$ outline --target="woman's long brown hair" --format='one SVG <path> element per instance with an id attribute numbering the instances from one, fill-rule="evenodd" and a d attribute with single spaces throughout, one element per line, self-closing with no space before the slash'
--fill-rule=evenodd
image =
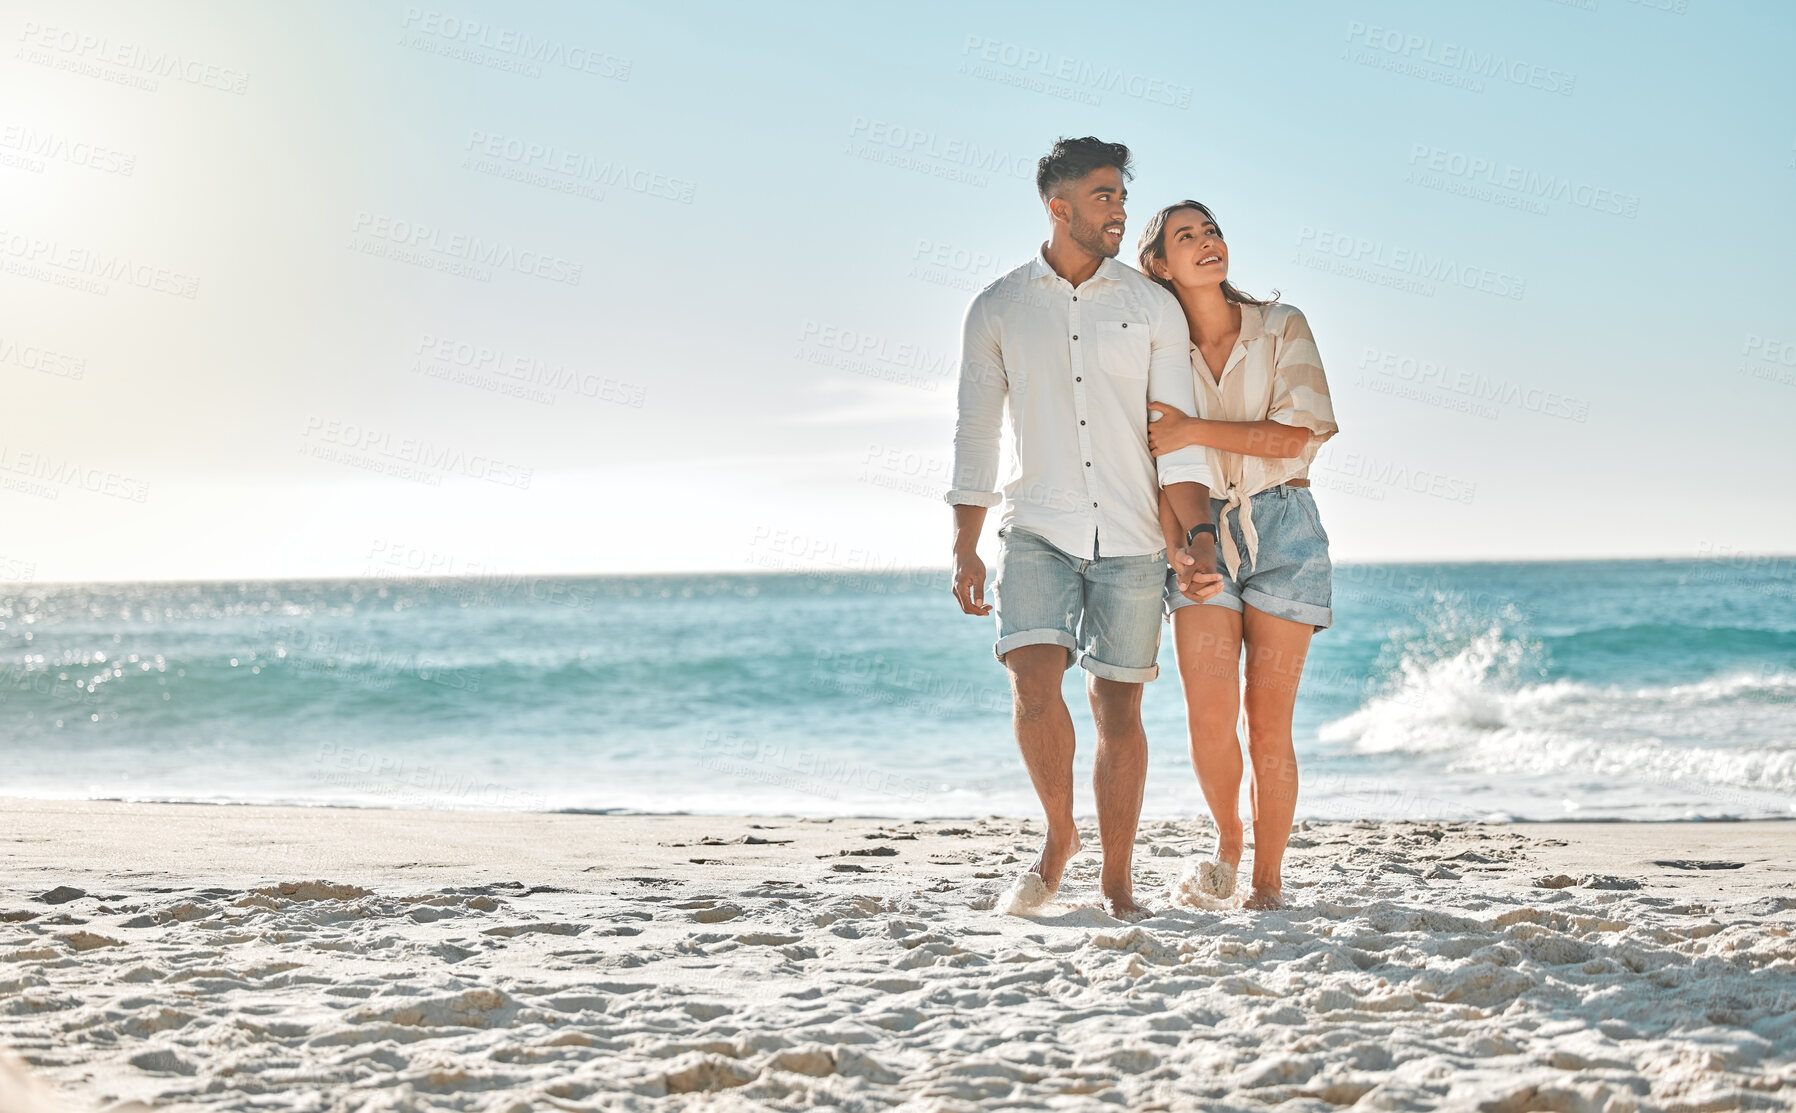
<path id="1" fill-rule="evenodd" d="M 1164 261 L 1166 225 L 1171 214 L 1184 209 L 1192 209 L 1202 213 L 1207 220 L 1217 228 L 1218 237 L 1222 238 L 1221 227 L 1208 207 L 1194 200 L 1186 199 L 1162 209 L 1149 220 L 1141 235 L 1138 260 L 1141 272 L 1168 290 L 1173 291 L 1173 284 L 1155 273 L 1152 263 Z M 1259 300 L 1245 294 L 1226 280 L 1220 285 L 1225 298 L 1232 303 L 1262 306 L 1276 303 L 1278 296 L 1276 289 L 1270 300 Z"/>

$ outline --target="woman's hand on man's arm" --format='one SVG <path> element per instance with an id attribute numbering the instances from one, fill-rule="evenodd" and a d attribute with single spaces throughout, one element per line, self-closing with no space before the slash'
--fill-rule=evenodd
<path id="1" fill-rule="evenodd" d="M 1163 415 L 1148 425 L 1148 441 L 1151 455 L 1160 456 L 1192 445 L 1201 445 L 1241 455 L 1285 459 L 1300 457 L 1314 435 L 1309 429 L 1269 420 L 1251 421 L 1225 421 L 1194 418 L 1172 407 L 1159 403 L 1150 403 L 1148 408 Z"/>

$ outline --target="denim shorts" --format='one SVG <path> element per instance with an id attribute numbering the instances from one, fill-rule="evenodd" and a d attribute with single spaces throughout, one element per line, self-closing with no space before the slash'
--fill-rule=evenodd
<path id="1" fill-rule="evenodd" d="M 1167 564 L 1164 549 L 1147 555 L 1101 556 L 1089 561 L 1069 555 L 1037 534 L 1010 525 L 999 529 L 1000 549 L 992 590 L 999 637 L 993 649 L 1000 661 L 1011 649 L 1036 644 L 1054 644 L 1067 648 L 1069 667 L 1074 659 L 1094 676 L 1116 681 L 1139 683 L 1155 679 L 1162 622 L 1162 591 Z"/>
<path id="2" fill-rule="evenodd" d="M 1242 611 L 1244 602 L 1271 616 L 1311 625 L 1319 630 L 1332 625 L 1331 594 L 1332 565 L 1328 551 L 1328 541 L 1309 488 L 1280 485 L 1251 496 L 1251 514 L 1258 537 L 1257 559 L 1250 561 L 1237 513 L 1229 514 L 1226 525 L 1221 521 L 1225 500 L 1211 499 L 1211 511 L 1219 529 L 1229 528 L 1240 558 L 1239 579 L 1229 575 L 1218 546 L 1217 569 L 1223 576 L 1223 590 L 1204 604 Z M 1181 607 L 1198 605 L 1178 591 L 1175 577 L 1169 567 L 1164 586 L 1166 617 Z"/>

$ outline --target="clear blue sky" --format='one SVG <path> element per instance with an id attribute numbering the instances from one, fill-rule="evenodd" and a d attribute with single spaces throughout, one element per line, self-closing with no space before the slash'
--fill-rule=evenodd
<path id="1" fill-rule="evenodd" d="M 0 72 L 0 577 L 56 580 L 459 572 L 583 572 L 946 564 L 953 365 L 961 310 L 975 288 L 1031 255 L 1046 232 L 1031 165 L 1058 135 L 1099 134 L 1137 152 L 1128 244 L 1156 206 L 1191 195 L 1215 208 L 1231 240 L 1236 284 L 1304 308 L 1321 344 L 1342 428 L 1315 475 L 1338 559 L 1541 557 L 1795 551 L 1796 255 L 1796 8 L 1767 0 L 1506 0 L 1500 3 L 1398 3 L 1181 6 L 934 5 L 313 4 L 290 6 L 0 4 L 9 62 Z"/>

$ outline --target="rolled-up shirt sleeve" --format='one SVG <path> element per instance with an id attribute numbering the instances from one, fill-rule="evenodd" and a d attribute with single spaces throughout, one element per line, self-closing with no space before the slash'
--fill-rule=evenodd
<path id="1" fill-rule="evenodd" d="M 948 504 L 993 507 L 1002 500 L 997 488 L 1001 426 L 1008 386 L 999 339 L 982 298 L 976 297 L 970 305 L 964 319 L 951 488 L 944 497 Z"/>
<path id="2" fill-rule="evenodd" d="M 1267 415 L 1269 419 L 1289 426 L 1305 428 L 1315 434 L 1310 443 L 1311 451 L 1338 431 L 1329 390 L 1316 343 L 1306 319 L 1300 311 L 1291 307 L 1277 336 L 1272 373 L 1272 398 Z"/>
<path id="3" fill-rule="evenodd" d="M 1148 390 L 1149 401 L 1169 405 L 1190 416 L 1198 416 L 1197 401 L 1191 361 L 1189 328 L 1183 311 L 1172 294 L 1162 292 L 1162 296 L 1152 299 L 1150 311 L 1151 351 Z M 1182 482 L 1196 482 L 1208 488 L 1215 486 L 1205 449 L 1200 446 L 1189 446 L 1155 458 L 1159 483 L 1163 487 Z"/>

